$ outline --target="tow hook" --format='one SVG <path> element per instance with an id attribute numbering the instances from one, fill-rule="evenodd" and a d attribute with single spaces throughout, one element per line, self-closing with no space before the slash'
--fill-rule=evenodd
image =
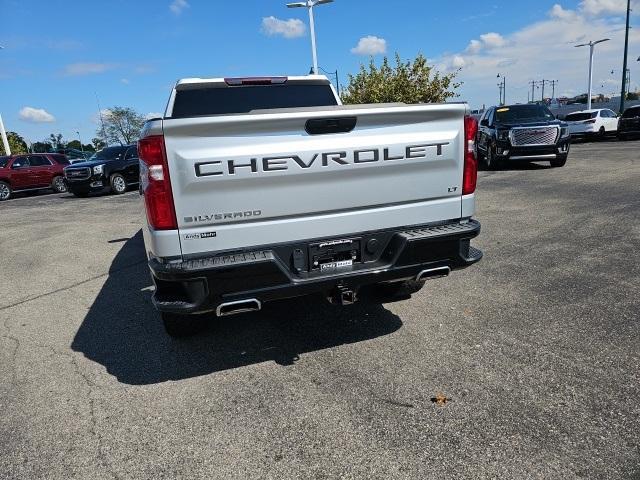
<path id="1" fill-rule="evenodd" d="M 332 294 L 327 295 L 327 299 L 331 304 L 338 305 L 351 305 L 357 302 L 357 292 L 347 288 L 339 287 L 330 293 Z"/>

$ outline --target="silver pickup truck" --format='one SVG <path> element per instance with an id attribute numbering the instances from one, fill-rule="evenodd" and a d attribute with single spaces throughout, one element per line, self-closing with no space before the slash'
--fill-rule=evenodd
<path id="1" fill-rule="evenodd" d="M 369 284 L 386 295 L 399 291 L 417 291 L 426 280 L 441 277 L 479 261 L 483 253 L 469 244 L 480 232 L 480 224 L 474 220 L 477 167 L 474 144 L 477 126 L 464 103 L 406 105 L 402 104 L 342 105 L 329 81 L 323 76 L 290 77 L 185 79 L 176 82 L 163 117 L 146 122 L 139 143 L 141 186 L 146 212 L 144 238 L 155 289 L 153 301 L 170 336 L 192 334 L 202 326 L 204 313 L 213 312 L 219 316 L 260 310 L 264 302 L 322 292 L 331 302 L 344 305 L 355 302 L 360 288 Z"/>

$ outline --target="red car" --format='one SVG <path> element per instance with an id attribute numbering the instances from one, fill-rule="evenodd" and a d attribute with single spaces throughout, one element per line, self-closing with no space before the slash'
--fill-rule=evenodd
<path id="1" fill-rule="evenodd" d="M 14 192 L 47 189 L 52 189 L 59 194 L 67 191 L 66 185 L 64 181 L 63 168 L 70 163 L 65 155 L 52 153 L 44 154 L 22 154 L 0 157 L 0 201 L 9 199 Z"/>

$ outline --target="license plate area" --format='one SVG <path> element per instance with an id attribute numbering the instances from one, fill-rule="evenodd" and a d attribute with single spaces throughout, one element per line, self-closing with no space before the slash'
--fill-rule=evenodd
<path id="1" fill-rule="evenodd" d="M 339 240 L 332 240 L 310 244 L 308 248 L 310 270 L 315 271 L 328 272 L 348 268 L 362 261 L 361 252 L 361 239 L 341 239 Z"/>

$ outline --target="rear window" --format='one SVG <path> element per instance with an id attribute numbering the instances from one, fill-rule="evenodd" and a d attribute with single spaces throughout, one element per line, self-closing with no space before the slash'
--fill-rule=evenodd
<path id="1" fill-rule="evenodd" d="M 207 87 L 178 90 L 175 97 L 172 114 L 172 118 L 247 113 L 253 110 L 337 105 L 336 99 L 329 85 L 299 84 L 286 84 L 282 85 L 237 86 L 216 88 Z"/>
<path id="2" fill-rule="evenodd" d="M 582 121 L 591 119 L 596 118 L 597 114 L 597 112 L 587 112 L 583 113 L 575 113 L 567 115 L 565 118 L 566 121 Z"/>
<path id="3" fill-rule="evenodd" d="M 640 116 L 640 107 L 633 107 L 635 108 L 630 108 L 626 110 L 622 116 L 624 118 L 631 118 L 635 117 Z"/>

